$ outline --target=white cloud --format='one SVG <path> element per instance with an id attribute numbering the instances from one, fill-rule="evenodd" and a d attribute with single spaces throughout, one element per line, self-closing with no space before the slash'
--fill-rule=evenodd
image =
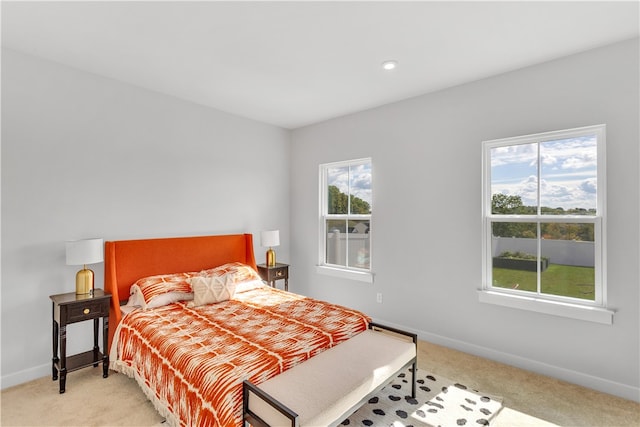
<path id="1" fill-rule="evenodd" d="M 596 207 L 596 183 L 597 151 L 595 136 L 588 136 L 579 138 L 541 142 L 539 146 L 541 167 L 540 197 L 542 206 L 550 207 L 575 208 L 583 208 L 587 209 Z M 524 204 L 530 206 L 537 205 L 538 188 L 537 171 L 538 143 L 525 144 L 491 149 L 492 185 L 492 192 L 521 196 Z"/>
<path id="2" fill-rule="evenodd" d="M 585 192 L 585 193 L 596 194 L 597 190 L 597 181 L 594 177 L 590 179 L 584 180 L 580 185 L 581 190 Z"/>
<path id="3" fill-rule="evenodd" d="M 542 180 L 540 184 L 541 196 L 541 205 L 552 208 L 561 207 L 565 209 L 578 208 L 582 208 L 587 209 L 596 207 L 596 199 L 595 178 L 593 179 L 582 180 L 552 181 Z M 537 205 L 537 197 L 538 191 L 537 178 L 534 176 L 530 176 L 516 183 L 492 185 L 492 192 L 510 195 L 519 195 L 522 199 L 524 205 L 529 206 L 533 206 Z"/>

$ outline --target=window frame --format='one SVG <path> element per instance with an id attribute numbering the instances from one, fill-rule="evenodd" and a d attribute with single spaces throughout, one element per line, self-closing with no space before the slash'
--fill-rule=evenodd
<path id="1" fill-rule="evenodd" d="M 478 293 L 481 302 L 607 324 L 612 324 L 614 312 L 607 308 L 606 255 L 606 124 L 597 125 L 486 141 L 482 142 L 482 286 Z M 536 215 L 528 215 L 492 214 L 491 150 L 497 147 L 512 146 L 564 139 L 594 134 L 597 138 L 597 170 L 596 181 L 597 185 L 596 214 L 584 216 L 580 215 L 557 215 L 541 214 L 539 201 Z M 492 225 L 497 222 L 525 222 L 538 224 L 549 223 L 594 223 L 594 272 L 595 276 L 594 293 L 594 301 L 542 293 L 540 289 L 535 292 L 516 290 L 492 286 Z M 541 240 L 538 234 L 537 241 L 538 248 Z M 541 196 L 538 188 L 538 201 Z M 541 278 L 538 271 L 538 284 Z M 540 151 L 537 156 L 540 163 Z"/>
<path id="2" fill-rule="evenodd" d="M 373 208 L 371 214 L 328 214 L 328 170 L 332 168 L 350 166 L 356 166 L 361 164 L 368 163 L 373 171 L 373 163 L 371 157 L 320 164 L 319 169 L 319 242 L 317 272 L 322 274 L 365 282 L 369 283 L 373 283 L 374 274 L 372 269 L 373 265 L 373 239 L 371 231 L 368 231 L 369 237 L 369 269 L 335 264 L 326 263 L 327 245 L 327 230 L 326 228 L 327 220 L 333 219 L 340 220 L 368 220 L 372 225 L 373 217 Z M 370 189 L 373 193 L 373 184 Z"/>

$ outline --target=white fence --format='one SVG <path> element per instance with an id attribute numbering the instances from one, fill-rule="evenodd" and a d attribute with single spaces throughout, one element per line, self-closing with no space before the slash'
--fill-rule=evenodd
<path id="1" fill-rule="evenodd" d="M 549 263 L 556 264 L 590 267 L 594 267 L 595 253 L 595 242 L 564 240 L 557 240 L 543 239 L 541 242 L 541 256 L 549 258 Z M 537 252 L 537 239 L 520 238 L 498 237 L 493 236 L 492 239 L 493 256 L 497 256 L 506 251 L 514 252 L 518 251 L 535 255 Z"/>
<path id="2" fill-rule="evenodd" d="M 369 259 L 370 237 L 369 233 L 341 233 L 337 231 L 328 234 L 327 245 L 327 262 L 333 264 L 344 265 L 345 255 L 348 247 L 348 265 L 365 268 L 369 268 Z M 594 242 L 542 239 L 541 244 L 541 253 L 543 257 L 547 257 L 550 263 L 555 264 L 590 267 L 594 267 L 595 257 L 595 246 Z M 505 251 L 516 252 L 522 252 L 535 255 L 537 251 L 537 239 L 500 237 L 493 236 L 492 241 L 493 256 L 498 256 Z"/>
<path id="3" fill-rule="evenodd" d="M 348 249 L 348 265 L 354 267 L 365 268 L 369 268 L 369 259 L 370 237 L 370 233 L 340 233 L 338 230 L 327 234 L 327 262 L 331 264 L 344 265 L 346 253 Z"/>

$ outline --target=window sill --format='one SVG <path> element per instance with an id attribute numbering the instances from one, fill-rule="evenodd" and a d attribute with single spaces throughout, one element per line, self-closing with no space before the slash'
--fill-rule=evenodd
<path id="1" fill-rule="evenodd" d="M 374 279 L 374 275 L 370 272 L 350 270 L 331 267 L 323 265 L 317 265 L 316 268 L 317 273 L 331 276 L 349 279 L 369 283 L 373 283 Z"/>
<path id="2" fill-rule="evenodd" d="M 480 290 L 478 293 L 480 302 L 543 313 L 558 316 L 611 325 L 613 322 L 614 311 L 609 309 L 547 300 L 531 297 L 516 295 L 509 295 L 493 291 L 485 290 Z"/>

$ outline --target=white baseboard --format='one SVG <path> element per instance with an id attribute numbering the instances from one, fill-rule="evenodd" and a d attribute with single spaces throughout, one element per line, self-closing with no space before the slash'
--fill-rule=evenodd
<path id="1" fill-rule="evenodd" d="M 417 334 L 419 339 L 425 341 L 481 357 L 554 378 L 640 403 L 640 388 L 602 378 L 576 371 L 556 366 L 508 353 L 498 351 L 485 347 L 431 333 L 384 321 L 379 319 L 374 319 L 379 323 L 412 332 Z"/>
<path id="2" fill-rule="evenodd" d="M 3 375 L 0 379 L 0 388 L 3 389 L 24 383 L 47 376 L 51 378 L 52 370 L 51 363 L 38 366 L 7 375 Z"/>

